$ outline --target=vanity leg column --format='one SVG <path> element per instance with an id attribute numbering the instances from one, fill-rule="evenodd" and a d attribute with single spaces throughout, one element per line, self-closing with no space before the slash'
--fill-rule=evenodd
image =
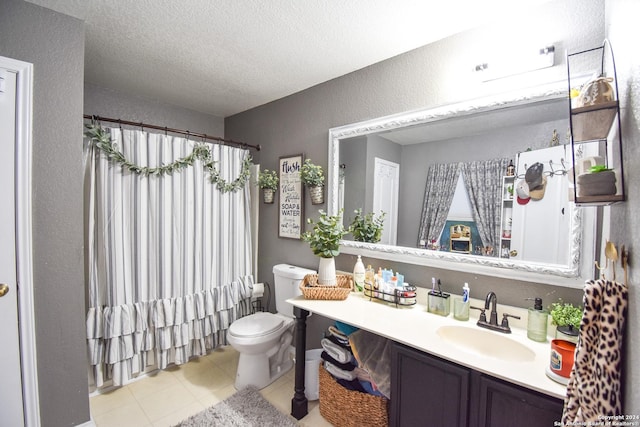
<path id="1" fill-rule="evenodd" d="M 294 306 L 294 312 L 296 320 L 295 327 L 296 329 L 295 334 L 296 338 L 295 351 L 296 362 L 295 363 L 295 377 L 294 396 L 291 402 L 291 415 L 298 420 L 302 418 L 308 414 L 308 402 L 304 392 L 305 376 L 305 362 L 306 340 L 306 319 L 310 312 Z"/>

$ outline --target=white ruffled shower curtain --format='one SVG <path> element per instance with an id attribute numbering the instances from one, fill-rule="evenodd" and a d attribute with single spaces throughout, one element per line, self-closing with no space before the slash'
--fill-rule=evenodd
<path id="1" fill-rule="evenodd" d="M 93 144 L 85 143 L 85 224 L 88 288 L 88 310 L 86 320 L 91 381 L 98 388 L 110 379 L 114 385 L 121 385 L 153 365 L 161 369 L 172 363 L 181 364 L 226 342 L 226 330 L 234 320 L 249 313 L 252 278 L 249 184 L 239 191 L 223 193 L 210 183 L 202 162 L 195 160 L 194 165 L 163 176 L 134 174 L 111 161 Z M 110 133 L 119 150 L 133 163 L 150 167 L 168 164 L 191 153 L 195 143 L 184 138 L 111 127 Z M 247 150 L 214 144 L 211 151 L 215 166 L 226 181 L 231 182 L 239 176 Z"/>

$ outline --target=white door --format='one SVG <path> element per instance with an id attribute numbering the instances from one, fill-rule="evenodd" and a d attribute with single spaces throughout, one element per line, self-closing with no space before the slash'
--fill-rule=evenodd
<path id="1" fill-rule="evenodd" d="M 24 426 L 19 335 L 18 322 L 18 302 L 16 262 L 15 173 L 14 167 L 15 157 L 16 115 L 16 73 L 0 67 L 0 207 L 0 262 L 0 345 L 3 350 L 0 353 L 0 366 L 2 366 L 2 385 L 0 389 L 0 402 L 1 424 L 8 426 Z"/>
<path id="2" fill-rule="evenodd" d="M 399 197 L 399 164 L 382 159 L 376 157 L 374 163 L 374 183 L 373 206 L 373 211 L 376 215 L 381 211 L 386 213 L 381 241 L 379 243 L 391 245 L 396 245 L 397 237 L 398 195 Z"/>
<path id="3" fill-rule="evenodd" d="M 22 426 L 37 427 L 41 425 L 39 410 L 33 294 L 32 264 L 31 149 L 33 65 L 0 56 L 0 284 L 0 310 L 0 364 L 2 371 L 0 382 L 0 426 Z"/>

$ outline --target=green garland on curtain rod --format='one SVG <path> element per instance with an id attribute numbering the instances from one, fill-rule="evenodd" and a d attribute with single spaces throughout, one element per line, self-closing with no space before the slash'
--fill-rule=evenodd
<path id="1" fill-rule="evenodd" d="M 139 175 L 145 176 L 171 174 L 176 171 L 193 165 L 196 158 L 204 163 L 204 167 L 209 173 L 209 181 L 216 185 L 217 189 L 224 193 L 229 192 L 236 192 L 244 187 L 250 176 L 250 168 L 252 164 L 252 159 L 250 155 L 245 156 L 240 174 L 235 180 L 230 183 L 226 182 L 220 175 L 219 171 L 215 168 L 210 149 L 206 144 L 196 144 L 192 152 L 188 155 L 176 160 L 170 164 L 156 167 L 139 166 L 131 162 L 125 158 L 124 154 L 117 149 L 117 144 L 113 143 L 108 132 L 107 132 L 99 125 L 93 123 L 86 125 L 87 130 L 84 135 L 90 139 L 93 144 L 104 152 L 110 160 L 116 162 L 126 169 Z"/>

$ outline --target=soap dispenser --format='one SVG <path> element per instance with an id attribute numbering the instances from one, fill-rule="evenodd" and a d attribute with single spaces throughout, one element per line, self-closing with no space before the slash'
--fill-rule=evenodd
<path id="1" fill-rule="evenodd" d="M 532 340 L 540 342 L 546 342 L 547 338 L 547 334 L 548 312 L 543 309 L 541 298 L 535 297 L 537 298 L 528 298 L 528 300 L 534 300 L 534 307 L 530 307 L 528 310 L 528 314 L 527 337 Z"/>

